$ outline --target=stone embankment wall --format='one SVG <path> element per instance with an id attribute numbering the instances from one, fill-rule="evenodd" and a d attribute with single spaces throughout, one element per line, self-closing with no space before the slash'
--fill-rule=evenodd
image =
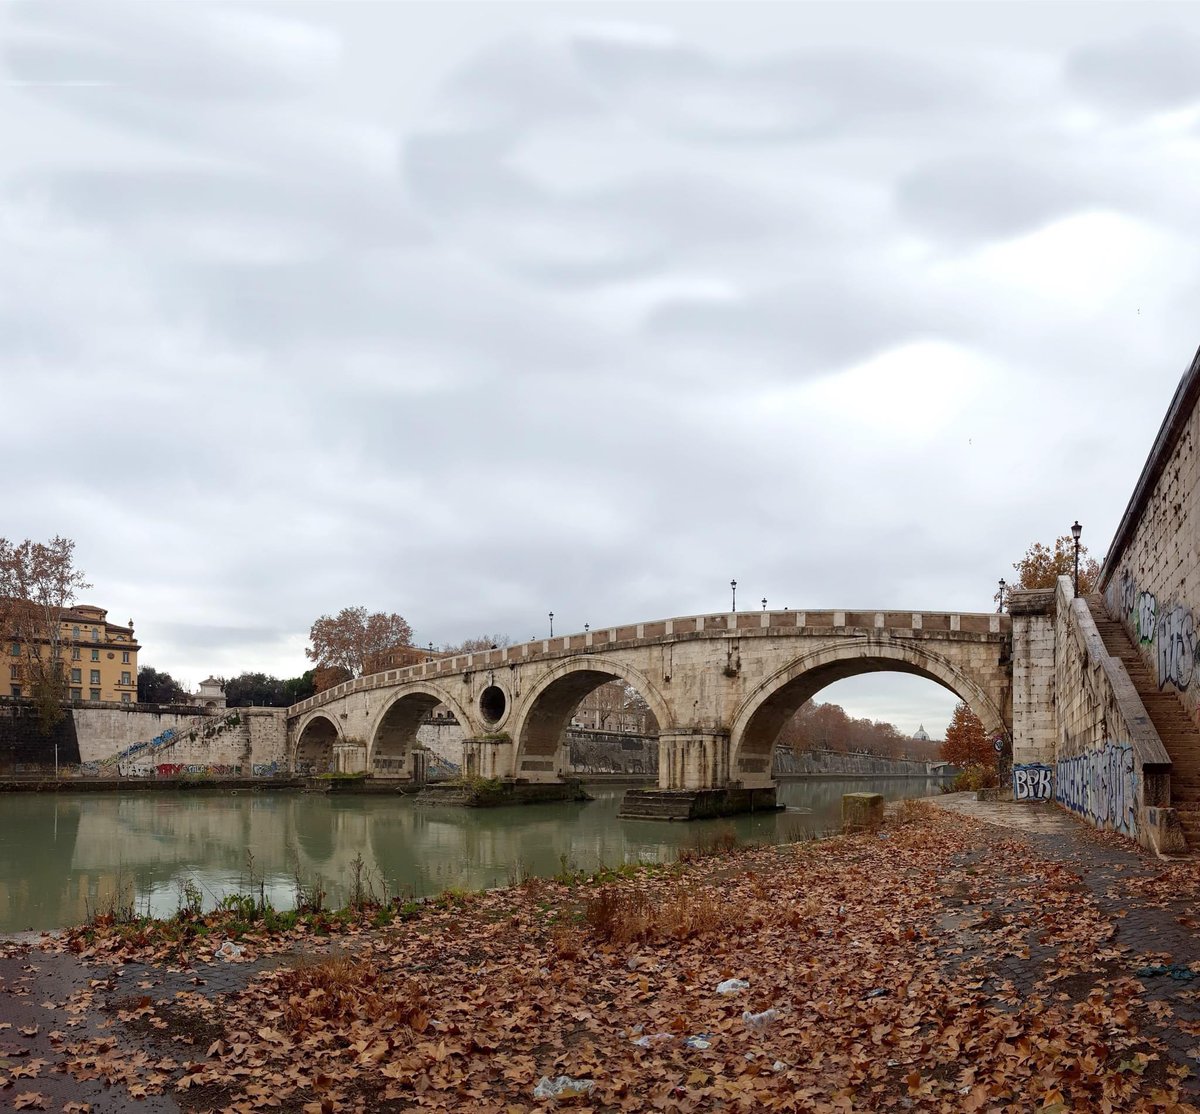
<path id="1" fill-rule="evenodd" d="M 56 755 L 61 767 L 76 766 L 80 761 L 79 746 L 74 719 L 68 714 L 47 734 L 42 732 L 36 706 L 30 701 L 15 699 L 0 700 L 0 774 L 13 775 L 40 773 L 53 766 Z"/>
<path id="2" fill-rule="evenodd" d="M 822 750 L 797 752 L 778 747 L 775 752 L 773 767 L 776 776 L 849 777 L 931 777 L 930 768 L 926 761 L 884 757 L 867 754 L 852 754 Z"/>
<path id="3" fill-rule="evenodd" d="M 1014 592 L 1010 601 L 1013 620 L 1014 797 L 1031 800 L 1051 798 L 1101 828 L 1118 831 L 1161 853 L 1183 851 L 1186 842 L 1176 805 L 1189 793 L 1188 778 L 1196 776 L 1186 745 L 1172 759 L 1120 657 L 1110 656 L 1086 600 L 1074 598 L 1072 579 L 1061 576 L 1055 590 Z M 1106 557 L 1099 582 L 1108 616 L 1123 623 L 1158 691 L 1174 694 L 1192 724 L 1200 712 L 1200 685 L 1192 685 L 1200 663 L 1193 614 L 1200 600 L 1200 353 L 1181 380 Z M 1157 721 L 1170 724 L 1172 712 L 1155 703 Z M 1151 688 L 1146 700 L 1161 701 Z"/>
<path id="4" fill-rule="evenodd" d="M 1200 683 L 1193 683 L 1200 672 L 1195 616 L 1200 610 L 1200 353 L 1179 386 L 1105 560 L 1100 583 L 1109 615 L 1123 622 L 1160 688 L 1176 693 L 1194 722 L 1200 712 Z"/>
<path id="5" fill-rule="evenodd" d="M 26 774 L 43 773 L 54 767 L 56 742 L 62 774 L 146 776 L 176 773 L 255 776 L 283 775 L 287 772 L 286 709 L 250 708 L 216 711 L 187 707 L 134 705 L 109 703 L 64 708 L 65 717 L 48 737 L 40 732 L 35 711 L 27 701 L 0 701 L 0 773 Z"/>
<path id="6" fill-rule="evenodd" d="M 461 770 L 463 766 L 463 745 L 464 733 L 461 725 L 452 719 L 431 719 L 421 723 L 417 731 L 417 742 L 426 747 L 441 759 L 449 768 Z"/>
<path id="7" fill-rule="evenodd" d="M 286 745 L 286 710 L 271 708 L 235 708 L 202 717 L 191 726 L 179 730 L 154 746 L 141 749 L 118 762 L 119 772 L 127 776 L 177 776 L 181 775 L 236 776 L 282 776 L 288 772 Z"/>
<path id="8" fill-rule="evenodd" d="M 1101 828 L 1119 832 L 1161 853 L 1183 851 L 1185 847 L 1178 821 L 1169 805 L 1171 761 L 1122 662 L 1108 654 L 1085 600 L 1073 598 L 1073 582 L 1060 576 L 1054 600 L 1054 619 L 1056 638 L 1055 681 L 1058 742 L 1053 771 L 1054 800 Z"/>
<path id="9" fill-rule="evenodd" d="M 658 742 L 656 738 L 616 732 L 571 728 L 566 733 L 566 745 L 568 749 L 568 769 L 577 774 L 611 774 L 656 775 L 658 770 Z"/>

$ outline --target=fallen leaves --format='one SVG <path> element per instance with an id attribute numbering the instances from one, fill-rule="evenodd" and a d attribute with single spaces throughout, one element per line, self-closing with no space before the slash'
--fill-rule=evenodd
<path id="1" fill-rule="evenodd" d="M 1115 918 L 1102 912 L 1077 872 L 1018 839 L 984 834 L 970 822 L 932 816 L 891 831 L 886 842 L 866 836 L 721 856 L 594 886 L 544 882 L 424 908 L 417 920 L 376 931 L 350 923 L 330 953 L 259 974 L 241 993 L 211 996 L 179 991 L 169 1007 L 144 995 L 120 1000 L 114 1014 L 125 1032 L 148 1043 L 132 1053 L 111 1037 L 66 1044 L 61 1030 L 53 1034 L 72 1076 L 122 1085 L 133 1097 L 200 1091 L 206 1104 L 244 1111 L 302 1108 L 312 1114 L 355 1108 L 367 1095 L 400 1107 L 530 1112 L 539 1081 L 566 1078 L 595 1084 L 580 1100 L 614 1111 L 903 1109 L 937 1111 L 1191 1110 L 1179 1101 L 1178 1074 L 1150 1033 L 1173 1022 L 1169 1007 L 1146 999 L 1127 954 L 1116 942 Z M 150 931 L 134 939 L 112 932 L 86 942 L 96 959 L 154 961 L 181 954 Z M 162 1056 L 162 1043 L 189 1040 L 166 1017 L 191 1019 L 205 1036 L 179 1059 Z M 73 997 L 55 1007 L 73 1016 L 95 1008 L 91 998 Z M 263 938 L 245 943 L 249 957 L 281 948 L 285 942 Z M 211 942 L 191 955 L 197 964 L 213 962 Z M 736 979 L 737 994 L 717 994 L 715 988 Z M 308 937 L 295 932 L 289 942 L 306 950 Z M 35 1075 L 45 1061 L 27 1061 L 25 1075 Z"/>

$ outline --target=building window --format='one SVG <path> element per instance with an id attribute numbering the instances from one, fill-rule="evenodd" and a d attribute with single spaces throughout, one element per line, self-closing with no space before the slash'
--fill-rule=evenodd
<path id="1" fill-rule="evenodd" d="M 131 703 L 131 693 L 121 693 L 121 703 Z"/>
<path id="2" fill-rule="evenodd" d="M 71 670 L 71 682 L 77 684 L 81 684 L 81 669 L 75 668 Z"/>
<path id="3" fill-rule="evenodd" d="M 93 648 L 91 651 L 91 661 L 100 661 L 100 650 Z"/>
<path id="4" fill-rule="evenodd" d="M 89 690 L 89 699 L 93 701 L 100 701 L 101 697 L 99 688 L 93 688 Z"/>
<path id="5" fill-rule="evenodd" d="M 93 628 L 91 633 L 93 642 L 100 642 L 100 632 L 98 628 Z"/>
<path id="6" fill-rule="evenodd" d="M 122 651 L 122 664 L 130 664 L 130 651 Z"/>
<path id="7" fill-rule="evenodd" d="M 100 684 L 100 670 L 96 669 L 90 670 L 90 683 L 94 685 Z"/>
<path id="8" fill-rule="evenodd" d="M 124 670 L 121 674 L 121 685 L 127 686 L 131 684 L 131 677 L 130 672 Z"/>
<path id="9" fill-rule="evenodd" d="M 19 643 L 14 641 L 11 645 L 10 652 L 10 656 L 19 657 L 21 652 Z"/>
<path id="10" fill-rule="evenodd" d="M 22 696 L 22 690 L 20 685 L 12 685 L 11 688 L 11 696 L 18 698 Z"/>
<path id="11" fill-rule="evenodd" d="M 19 669 L 18 665 L 14 664 L 10 666 L 10 680 L 19 680 Z"/>
<path id="12" fill-rule="evenodd" d="M 76 640 L 80 640 L 80 627 L 76 624 L 72 629 L 72 638 Z"/>
<path id="13" fill-rule="evenodd" d="M 77 646 L 73 646 L 71 650 L 71 659 L 76 661 L 80 660 L 81 656 L 80 648 Z"/>
<path id="14" fill-rule="evenodd" d="M 70 699 L 73 701 L 82 701 L 82 688 L 72 688 L 70 691 Z"/>

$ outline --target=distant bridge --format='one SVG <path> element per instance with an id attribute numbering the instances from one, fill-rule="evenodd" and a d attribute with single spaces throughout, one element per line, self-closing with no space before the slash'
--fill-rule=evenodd
<path id="1" fill-rule="evenodd" d="M 1000 614 L 828 610 L 824 611 L 740 612 L 682 617 L 589 631 L 427 662 L 354 679 L 288 709 L 288 740 L 293 764 L 411 778 L 414 746 L 421 719 L 438 703 L 450 709 L 464 729 L 464 770 L 480 776 L 538 782 L 559 780 L 566 765 L 563 736 L 579 700 L 606 681 L 623 680 L 643 697 L 659 723 L 659 788 L 663 790 L 765 789 L 772 786 L 771 761 L 774 744 L 786 722 L 808 699 L 834 681 L 869 672 L 892 671 L 923 676 L 954 692 L 979 716 L 989 736 L 1010 740 L 1012 723 L 1011 618 Z"/>

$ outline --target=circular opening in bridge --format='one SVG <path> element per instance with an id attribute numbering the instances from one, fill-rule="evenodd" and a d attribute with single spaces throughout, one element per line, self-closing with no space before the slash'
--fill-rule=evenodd
<path id="1" fill-rule="evenodd" d="M 481 714 L 488 723 L 497 723 L 503 716 L 507 706 L 505 694 L 498 686 L 493 685 L 485 688 L 480 697 L 479 706 Z"/>

